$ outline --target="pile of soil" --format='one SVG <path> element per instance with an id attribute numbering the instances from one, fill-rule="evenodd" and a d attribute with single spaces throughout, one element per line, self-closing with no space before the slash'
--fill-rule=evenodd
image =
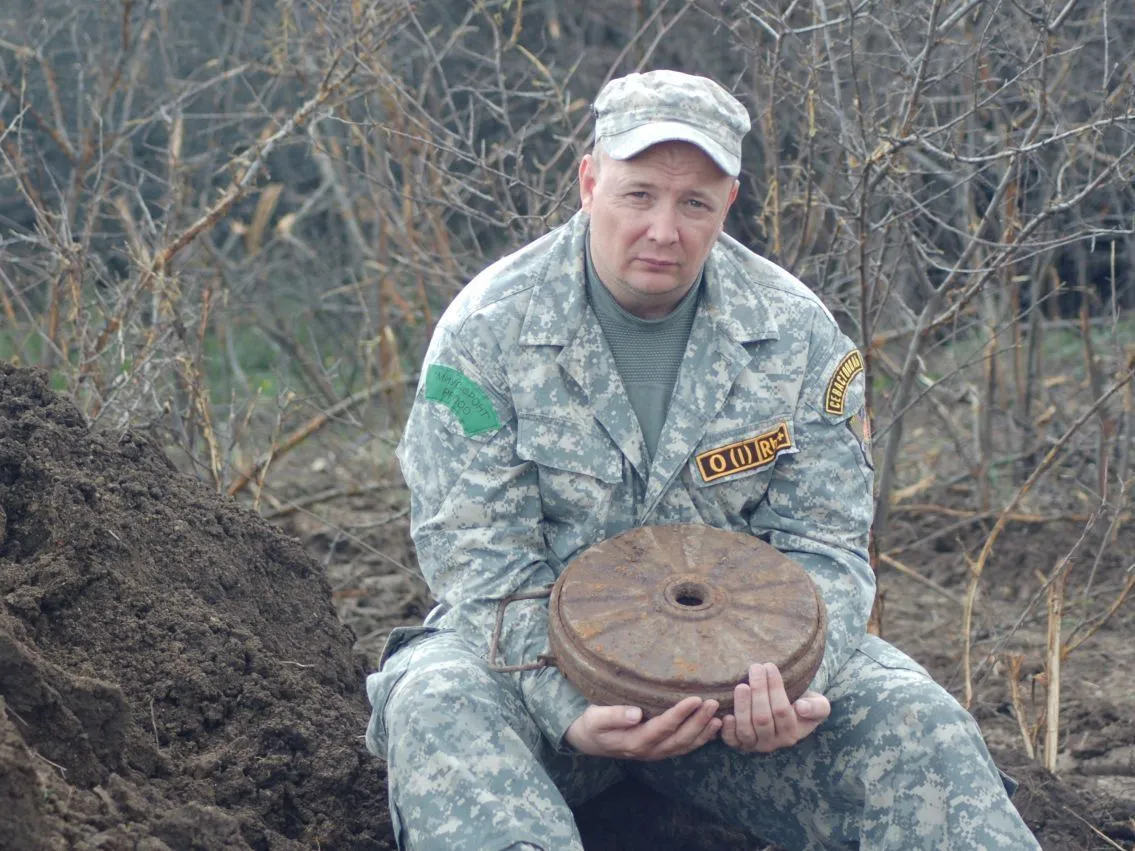
<path id="1" fill-rule="evenodd" d="M 324 573 L 297 542 L 234 502 L 177 473 L 157 445 L 138 433 L 92 433 L 75 406 L 50 391 L 42 374 L 0 364 L 0 757 L 0 846 L 21 850 L 56 849 L 372 849 L 392 848 L 382 763 L 365 752 L 362 741 L 368 710 L 362 688 L 365 672 L 352 650 L 354 636 L 338 619 Z"/>

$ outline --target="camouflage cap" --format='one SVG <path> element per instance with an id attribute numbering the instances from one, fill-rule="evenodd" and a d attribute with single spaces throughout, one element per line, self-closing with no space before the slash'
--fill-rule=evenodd
<path id="1" fill-rule="evenodd" d="M 740 172 L 741 140 L 751 127 L 746 108 L 722 86 L 709 78 L 668 70 L 658 70 L 645 73 L 634 73 L 612 80 L 601 89 L 594 103 L 593 111 L 596 118 L 595 139 L 612 158 L 619 160 L 629 159 L 651 146 L 666 141 L 685 141 L 701 147 L 728 175 L 736 177 Z"/>

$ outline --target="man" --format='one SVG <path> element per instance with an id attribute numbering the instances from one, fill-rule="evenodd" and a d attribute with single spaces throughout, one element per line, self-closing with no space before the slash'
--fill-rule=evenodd
<path id="1" fill-rule="evenodd" d="M 751 123 L 743 106 L 719 85 L 705 78 L 660 70 L 613 80 L 596 98 L 596 145 L 578 168 L 582 210 L 566 224 L 485 270 L 454 300 L 435 330 L 399 455 L 412 500 L 412 531 L 423 571 L 440 604 L 423 627 L 392 634 L 381 671 L 367 679 L 373 708 L 367 746 L 388 759 L 391 812 L 401 849 L 580 849 L 570 808 L 629 774 L 785 848 L 1018 849 L 1038 847 L 1013 808 L 972 718 L 911 659 L 865 631 L 875 587 L 864 549 L 872 514 L 872 471 L 864 417 L 862 360 L 817 298 L 791 275 L 721 233 L 726 214 L 737 195 L 741 142 Z M 807 694 L 790 704 L 777 668 L 755 658 L 746 682 L 736 686 L 734 711 L 719 720 L 716 701 L 691 697 L 648 721 L 637 707 L 591 706 L 556 668 L 499 674 L 485 662 L 497 604 L 512 593 L 546 587 L 583 549 L 632 527 L 692 522 L 760 536 L 807 569 L 823 595 L 830 615 L 825 656 Z M 512 605 L 499 643 L 505 664 L 528 662 L 547 649 L 547 601 L 531 600 Z M 784 430 L 773 455 L 728 456 L 720 450 Z"/>

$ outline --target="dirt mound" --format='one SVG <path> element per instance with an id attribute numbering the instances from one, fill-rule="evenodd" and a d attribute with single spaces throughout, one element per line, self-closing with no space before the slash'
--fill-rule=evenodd
<path id="1" fill-rule="evenodd" d="M 0 364 L 0 706 L 0 847 L 23 849 L 194 849 L 391 848 L 382 764 L 361 747 L 368 708 L 362 690 L 364 671 L 351 650 L 353 636 L 337 619 L 325 575 L 298 544 L 256 516 L 174 470 L 159 448 L 137 433 L 110 435 L 90 432 L 76 407 L 49 391 L 42 374 Z"/>

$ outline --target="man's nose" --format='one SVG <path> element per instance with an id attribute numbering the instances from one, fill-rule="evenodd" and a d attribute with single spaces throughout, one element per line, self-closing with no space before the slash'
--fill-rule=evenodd
<path id="1" fill-rule="evenodd" d="M 677 216 L 675 211 L 668 205 L 659 205 L 653 210 L 648 235 L 651 240 L 659 244 L 667 245 L 676 242 L 678 238 Z"/>

